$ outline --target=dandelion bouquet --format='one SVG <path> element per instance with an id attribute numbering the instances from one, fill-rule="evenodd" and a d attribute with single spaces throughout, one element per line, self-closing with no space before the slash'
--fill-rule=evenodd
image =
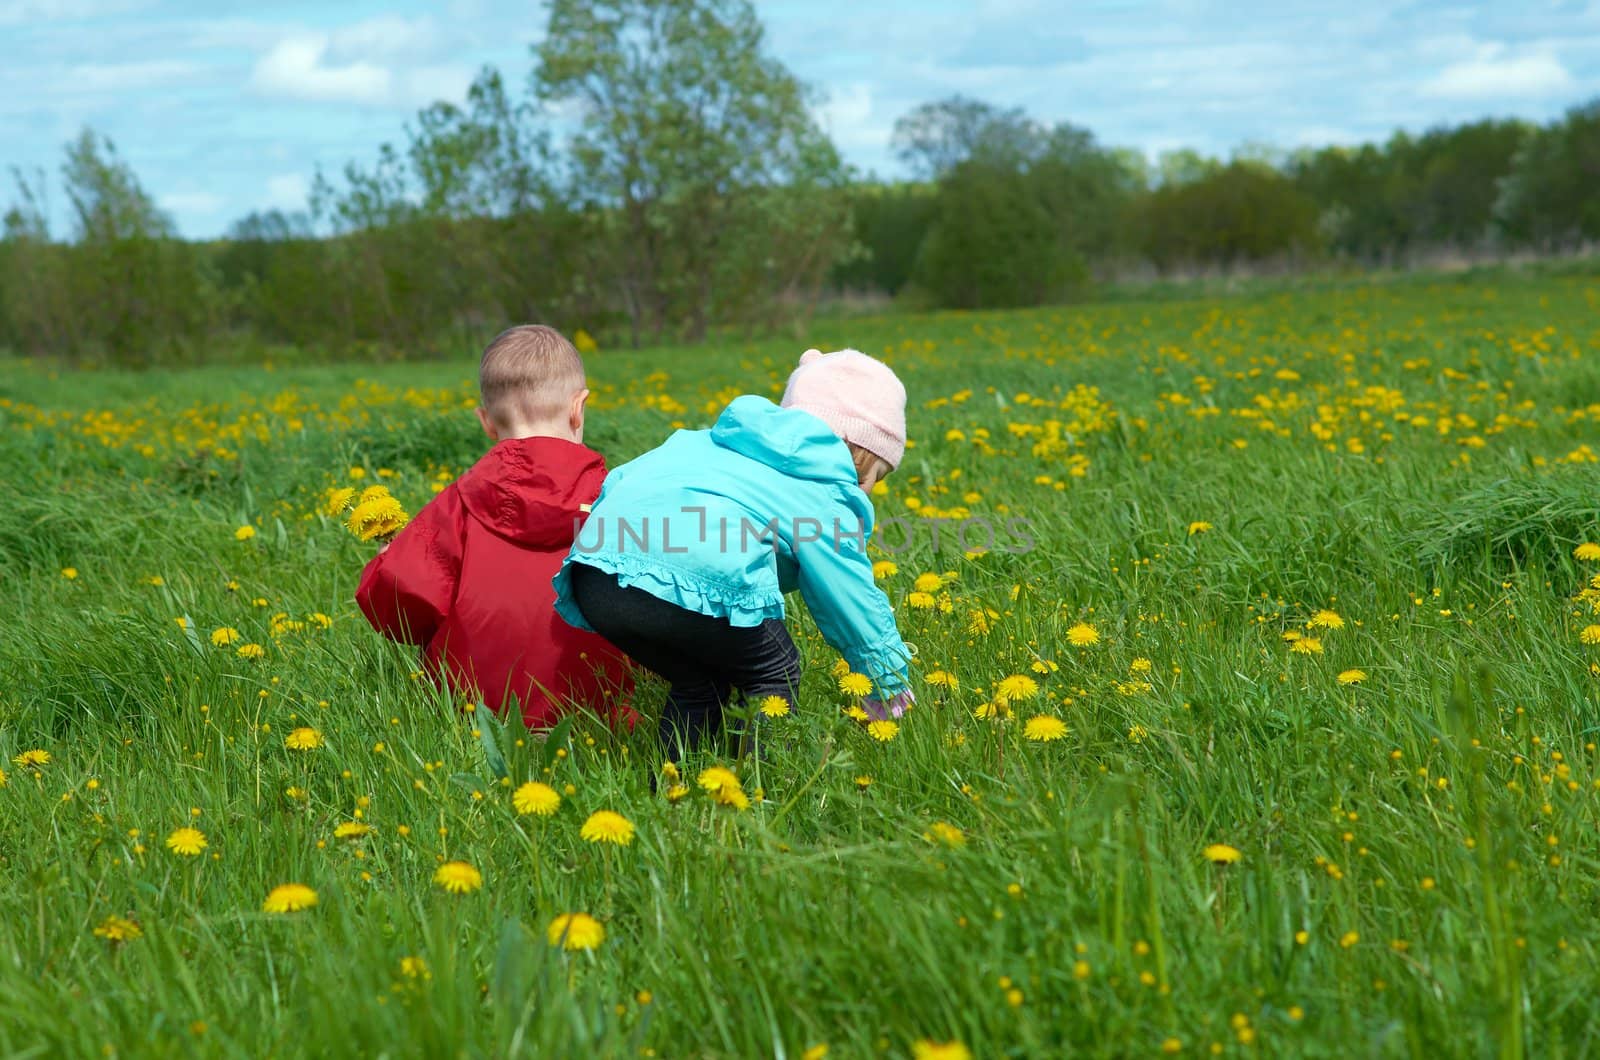
<path id="1" fill-rule="evenodd" d="M 398 500 L 392 496 L 386 487 L 380 484 L 368 487 L 358 493 L 351 487 L 336 488 L 329 491 L 324 504 L 324 513 L 331 517 L 343 517 L 345 526 L 361 541 L 388 541 L 408 524 L 410 517 Z"/>

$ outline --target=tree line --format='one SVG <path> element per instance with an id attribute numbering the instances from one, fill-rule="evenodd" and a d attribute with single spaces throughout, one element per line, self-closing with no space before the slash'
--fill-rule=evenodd
<path id="1" fill-rule="evenodd" d="M 66 148 L 58 179 L 18 172 L 0 238 L 0 349 L 135 364 L 204 359 L 218 350 L 289 345 L 330 354 L 416 355 L 496 330 L 508 321 L 541 320 L 626 343 L 703 338 L 715 327 L 770 332 L 806 315 L 829 291 L 871 292 L 926 306 L 970 308 L 1039 304 L 1078 298 L 1109 273 L 1255 265 L 1388 264 L 1436 249 L 1565 251 L 1600 240 L 1600 99 L 1545 125 L 1491 119 L 1353 147 L 1334 146 L 1285 154 L 1255 148 L 1222 160 L 1183 150 L 1152 160 L 1099 143 L 1090 131 L 959 96 L 919 106 L 896 122 L 891 146 L 912 177 L 887 184 L 854 175 L 812 115 L 813 92 L 765 50 L 764 31 L 748 0 L 554 0 L 525 85 L 516 89 L 495 69 L 481 71 L 462 104 L 434 103 L 406 125 L 404 139 L 333 176 L 318 173 L 304 211 L 251 213 L 217 241 L 184 241 L 110 141 L 88 130 Z M 71 232 L 51 231 L 49 195 L 64 190 Z"/>

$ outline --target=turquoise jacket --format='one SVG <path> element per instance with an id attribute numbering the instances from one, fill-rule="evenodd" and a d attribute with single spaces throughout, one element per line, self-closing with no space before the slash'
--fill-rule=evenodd
<path id="1" fill-rule="evenodd" d="M 783 595 L 798 588 L 825 639 L 859 672 L 873 679 L 875 695 L 887 697 L 907 688 L 910 651 L 900 638 L 890 603 L 875 583 L 865 547 L 874 525 L 873 505 L 860 487 L 848 446 L 819 418 L 798 409 L 785 409 L 760 396 L 742 396 L 730 403 L 710 430 L 676 431 L 663 445 L 611 471 L 555 581 L 557 612 L 575 628 L 591 629 L 572 600 L 567 567 L 578 562 L 617 574 L 622 585 L 640 588 L 668 602 L 745 627 L 785 615 Z"/>

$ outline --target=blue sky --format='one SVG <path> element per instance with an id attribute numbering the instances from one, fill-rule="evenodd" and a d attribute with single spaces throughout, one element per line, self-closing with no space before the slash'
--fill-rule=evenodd
<path id="1" fill-rule="evenodd" d="M 757 0 L 775 54 L 827 96 L 818 114 L 851 164 L 886 176 L 899 173 L 887 146 L 894 119 L 920 102 L 959 92 L 1090 128 L 1105 143 L 1156 153 L 1185 145 L 1220 155 L 1251 141 L 1284 146 L 1358 141 L 1488 115 L 1546 119 L 1600 93 L 1600 0 L 1504 0 L 1486 3 L 1253 0 L 1232 2 L 1100 0 Z M 336 171 L 349 159 L 371 160 L 379 143 L 401 137 L 405 120 L 433 99 L 459 99 L 478 67 L 493 63 L 519 86 L 531 65 L 527 47 L 543 33 L 543 8 L 531 0 L 246 2 L 232 0 L 0 0 L 0 166 L 46 167 L 54 184 L 63 144 L 86 124 L 109 135 L 186 236 L 211 236 L 251 209 L 300 207 L 317 165 Z"/>

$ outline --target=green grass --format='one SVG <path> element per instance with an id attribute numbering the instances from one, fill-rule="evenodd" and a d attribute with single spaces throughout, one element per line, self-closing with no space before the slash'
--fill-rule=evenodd
<path id="1" fill-rule="evenodd" d="M 878 744 L 842 713 L 829 652 L 797 603 L 791 617 L 808 664 L 800 705 L 745 788 L 764 797 L 740 814 L 695 793 L 674 806 L 650 790 L 659 755 L 646 733 L 620 738 L 585 720 L 548 742 L 471 713 L 415 675 L 415 656 L 374 636 L 350 602 L 367 547 L 318 512 L 327 487 L 381 476 L 412 511 L 484 449 L 470 414 L 472 362 L 68 375 L 13 361 L 0 374 L 6 501 L 0 508 L 0 766 L 0 1052 L 9 1055 L 629 1055 L 793 1058 L 824 1042 L 833 1057 L 911 1057 L 918 1042 L 959 1040 L 976 1056 L 1155 1055 L 1172 1039 L 1189 1055 L 1592 1055 L 1597 1045 L 1600 782 L 1600 648 L 1582 644 L 1590 574 L 1572 549 L 1600 536 L 1600 467 L 1589 452 L 1600 411 L 1600 297 L 1582 276 L 1495 277 L 997 314 L 870 318 L 821 324 L 803 340 L 593 355 L 590 440 L 616 464 L 660 441 L 675 423 L 703 426 L 734 393 L 772 393 L 804 345 L 852 345 L 889 358 L 908 382 L 913 449 L 878 503 L 881 515 L 1026 519 L 1033 550 L 970 556 L 926 520 L 883 581 L 920 656 L 919 703 L 894 741 Z M 565 955 L 544 938 L 552 917 L 592 913 L 607 929 L 599 949 Z M 583 819 L 601 807 L 623 812 L 638 828 L 631 846 L 599 847 L 578 838 Z M 1034 675 L 1041 689 L 1002 722 L 973 717 L 1007 674 Z M 572 788 L 550 820 L 516 815 L 510 790 L 530 778 Z M 269 889 L 293 880 L 316 890 L 316 907 L 284 916 L 261 911 Z M 483 890 L 453 897 L 432 882 L 446 858 L 481 869 Z M 920 573 L 947 573 L 944 609 L 909 602 Z M 1024 721 L 1049 712 L 1071 727 L 1059 742 L 1025 741 Z M 196 859 L 170 853 L 164 838 L 192 824 L 210 843 Z M 112 914 L 137 920 L 144 936 L 115 944 L 92 933 Z M 210 643 L 221 626 L 266 650 L 257 662 Z M 323 734 L 316 750 L 290 750 L 285 735 L 305 725 Z M 1208 863 L 1211 843 L 1238 848 L 1237 865 Z M 1321 652 L 1294 652 L 1284 633 L 1314 638 Z M 942 669 L 960 680 L 955 691 L 920 679 Z M 32 748 L 52 756 L 36 769 L 12 761 Z M 1075 647 L 1067 631 L 1082 623 L 1100 640 Z M 334 837 L 358 812 L 370 835 Z M 1307 627 L 1325 609 L 1342 628 Z"/>

